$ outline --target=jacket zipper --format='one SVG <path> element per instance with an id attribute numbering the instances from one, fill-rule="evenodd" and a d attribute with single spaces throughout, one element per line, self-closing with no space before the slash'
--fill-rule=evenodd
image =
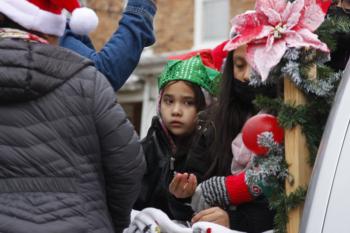
<path id="1" fill-rule="evenodd" d="M 170 162 L 170 171 L 174 173 L 176 172 L 174 171 L 175 169 L 175 158 L 172 156 L 171 155 Z"/>

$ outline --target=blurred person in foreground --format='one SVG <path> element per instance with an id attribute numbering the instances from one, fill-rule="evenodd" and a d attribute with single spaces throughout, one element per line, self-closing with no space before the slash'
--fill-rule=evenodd
<path id="1" fill-rule="evenodd" d="M 109 233 L 122 231 L 129 224 L 131 209 L 139 192 L 141 178 L 145 170 L 145 165 L 143 153 L 134 130 L 121 107 L 116 101 L 113 89 L 104 76 L 95 69 L 91 61 L 58 46 L 58 36 L 63 34 L 67 18 L 61 14 L 62 8 L 72 12 L 88 10 L 80 8 L 78 1 L 20 0 L 2 0 L 0 6 L 0 181 L 0 232 L 15 233 L 34 232 L 38 233 L 87 232 Z M 76 28 L 85 27 L 84 13 L 79 15 Z"/>

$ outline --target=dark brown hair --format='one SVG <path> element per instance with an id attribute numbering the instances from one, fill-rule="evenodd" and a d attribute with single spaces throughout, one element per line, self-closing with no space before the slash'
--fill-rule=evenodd
<path id="1" fill-rule="evenodd" d="M 205 98 L 202 90 L 200 86 L 190 82 L 186 81 L 184 82 L 191 88 L 194 93 L 195 99 L 195 105 L 197 112 L 204 110 L 206 106 Z"/>
<path id="2" fill-rule="evenodd" d="M 233 65 L 233 52 L 230 52 L 225 63 L 222 82 L 217 104 L 210 110 L 210 120 L 214 123 L 215 131 L 215 137 L 213 142 L 210 146 L 209 151 L 210 160 L 213 161 L 212 165 L 205 176 L 208 178 L 214 176 L 225 176 L 231 174 L 231 164 L 233 157 L 231 150 L 231 144 L 233 139 L 240 133 L 243 126 L 247 119 L 252 115 L 256 114 L 257 110 L 252 102 L 257 94 L 275 98 L 277 94 L 277 89 L 275 84 L 267 86 L 255 87 L 251 87 L 247 84 L 243 91 L 239 89 L 245 85 L 239 86 L 239 82 L 234 78 Z"/>
<path id="3" fill-rule="evenodd" d="M 244 123 L 249 115 L 254 112 L 254 108 L 252 104 L 244 104 L 237 98 L 234 92 L 233 64 L 232 60 L 233 56 L 233 52 L 230 52 L 225 63 L 220 92 L 216 106 L 211 111 L 210 115 L 215 127 L 215 136 L 214 141 L 209 150 L 211 161 L 214 161 L 206 176 L 210 177 L 215 175 L 224 176 L 229 174 L 232 159 L 231 146 L 232 141 L 241 130 Z"/>
<path id="4" fill-rule="evenodd" d="M 20 25 L 10 19 L 5 15 L 1 13 L 0 14 L 0 27 L 7 28 L 11 28 L 23 30 L 28 30 L 26 29 Z"/>
<path id="5" fill-rule="evenodd" d="M 9 18 L 5 15 L 1 13 L 0 14 L 0 28 L 10 28 L 17 29 L 25 31 L 27 31 L 36 35 L 42 37 L 46 38 L 46 35 L 40 32 L 34 31 L 29 30 L 18 24 Z"/>

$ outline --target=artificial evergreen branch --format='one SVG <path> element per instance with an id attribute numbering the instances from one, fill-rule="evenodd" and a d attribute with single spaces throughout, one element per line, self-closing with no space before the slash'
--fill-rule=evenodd
<path id="1" fill-rule="evenodd" d="M 334 37 L 335 32 L 336 33 L 346 33 L 346 34 L 350 33 L 350 22 L 349 18 L 342 16 L 335 16 L 330 18 L 330 17 L 326 18 L 322 25 L 317 29 L 316 34 L 318 34 L 321 41 L 325 42 L 331 50 L 337 49 L 336 48 L 336 41 Z"/>
<path id="2" fill-rule="evenodd" d="M 306 194 L 307 190 L 307 188 L 303 187 L 298 187 L 296 190 L 288 195 L 286 194 L 284 189 L 281 188 L 281 189 L 277 191 L 273 197 L 269 199 L 270 207 L 271 208 L 275 210 L 276 210 L 274 221 L 275 226 L 274 227 L 274 232 L 279 233 L 286 233 L 287 231 L 286 227 L 288 222 L 288 212 L 292 210 L 297 207 L 305 201 Z"/>

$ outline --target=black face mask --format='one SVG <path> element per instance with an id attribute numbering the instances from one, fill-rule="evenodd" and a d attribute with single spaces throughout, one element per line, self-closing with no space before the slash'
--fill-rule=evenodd
<path id="1" fill-rule="evenodd" d="M 249 82 L 243 82 L 234 78 L 233 79 L 233 84 L 234 94 L 237 99 L 241 102 L 245 104 L 251 104 L 251 103 L 255 98 L 255 92 L 254 87 L 249 85 Z"/>
<path id="2" fill-rule="evenodd" d="M 234 93 L 238 100 L 245 104 L 247 104 L 251 105 L 253 100 L 257 97 L 255 96 L 261 95 L 273 98 L 275 98 L 277 95 L 276 85 L 269 85 L 256 87 L 249 85 L 249 82 L 243 82 L 236 79 L 234 79 L 233 84 Z"/>

